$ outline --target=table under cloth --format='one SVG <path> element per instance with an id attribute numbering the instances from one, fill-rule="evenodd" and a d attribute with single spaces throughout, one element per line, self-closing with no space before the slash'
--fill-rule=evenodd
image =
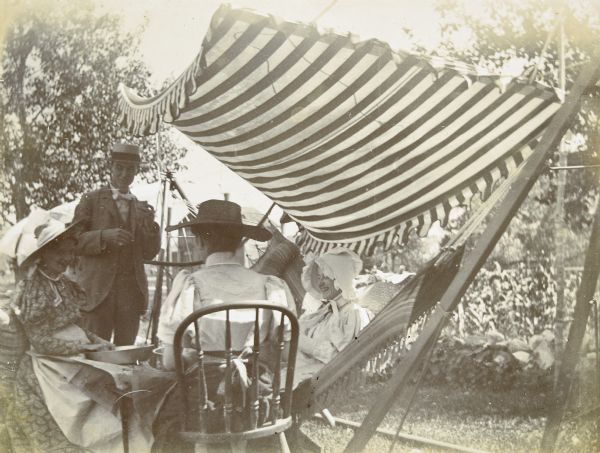
<path id="1" fill-rule="evenodd" d="M 57 357 L 40 355 L 33 352 L 28 352 L 34 364 L 34 369 L 43 392 L 49 410 L 65 435 L 73 442 L 99 452 L 112 450 L 125 439 L 125 444 L 131 444 L 132 451 L 138 452 L 150 451 L 153 440 L 151 429 L 156 410 L 167 388 L 174 382 L 175 376 L 173 372 L 158 370 L 145 363 L 136 365 L 120 365 L 86 359 L 82 356 Z M 121 413 L 124 407 L 130 408 L 126 414 Z M 125 426 L 127 432 L 122 432 Z"/>

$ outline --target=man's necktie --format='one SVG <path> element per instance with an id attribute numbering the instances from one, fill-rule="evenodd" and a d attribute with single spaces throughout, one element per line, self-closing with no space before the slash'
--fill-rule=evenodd
<path id="1" fill-rule="evenodd" d="M 137 199 L 134 195 L 130 193 L 122 193 L 119 191 L 113 191 L 113 198 L 115 201 L 119 212 L 121 217 L 124 222 L 129 218 L 130 204 L 131 201 Z"/>

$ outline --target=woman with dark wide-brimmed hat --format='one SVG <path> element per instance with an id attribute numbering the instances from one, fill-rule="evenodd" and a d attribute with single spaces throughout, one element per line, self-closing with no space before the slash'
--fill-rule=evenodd
<path id="1" fill-rule="evenodd" d="M 57 220 L 49 218 L 35 229 L 37 247 L 21 264 L 26 276 L 19 284 L 12 308 L 30 343 L 30 349 L 22 359 L 17 372 L 13 404 L 9 418 L 11 438 L 15 451 L 42 452 L 54 451 L 69 452 L 106 451 L 121 445 L 121 422 L 112 410 L 106 406 L 106 394 L 95 393 L 94 387 L 86 384 L 104 374 L 95 369 L 79 363 L 70 358 L 86 352 L 112 349 L 113 345 L 81 327 L 81 319 L 79 307 L 87 296 L 78 285 L 63 274 L 73 260 L 79 222 L 68 226 Z"/>
<path id="2" fill-rule="evenodd" d="M 174 366 L 172 359 L 172 345 L 175 331 L 183 319 L 194 311 L 205 306 L 221 302 L 231 303 L 252 300 L 263 300 L 295 310 L 294 300 L 286 283 L 278 277 L 260 274 L 243 266 L 243 259 L 238 252 L 244 237 L 264 242 L 271 238 L 271 234 L 265 227 L 243 223 L 240 206 L 234 202 L 221 200 L 208 200 L 199 205 L 195 216 L 190 217 L 180 224 L 167 228 L 167 231 L 189 227 L 196 237 L 197 253 L 204 266 L 195 272 L 181 271 L 174 280 L 172 289 L 161 309 L 158 336 L 165 346 L 164 351 L 164 364 L 168 369 Z M 221 344 L 211 344 L 210 337 L 208 332 L 204 337 L 207 343 L 202 346 L 206 350 L 216 350 L 223 348 Z M 244 344 L 232 345 L 242 351 Z"/>
<path id="3" fill-rule="evenodd" d="M 248 224 L 242 220 L 241 209 L 237 203 L 221 200 L 208 200 L 198 205 L 197 214 L 177 225 L 167 228 L 168 231 L 183 228 L 191 229 L 196 238 L 197 258 L 205 263 L 200 269 L 193 272 L 186 270 L 180 272 L 174 280 L 171 291 L 161 308 L 158 334 L 163 346 L 163 365 L 170 370 L 174 367 L 173 344 L 175 331 L 182 321 L 195 310 L 218 303 L 254 303 L 258 301 L 286 307 L 295 312 L 295 303 L 287 284 L 278 277 L 260 274 L 243 266 L 243 256 L 240 252 L 243 237 L 265 242 L 271 238 L 271 233 L 261 226 Z M 175 384 L 169 391 L 154 423 L 157 440 L 156 451 L 185 451 L 185 445 L 178 445 L 174 432 L 178 429 L 181 406 Z M 230 348 L 238 354 L 252 344 L 253 336 L 248 334 L 254 323 L 254 316 L 246 317 L 240 312 L 233 317 L 231 331 L 232 343 Z M 223 350 L 222 334 L 223 326 L 216 323 L 202 323 L 200 338 L 201 348 L 208 355 L 215 351 Z M 207 390 L 209 399 L 216 404 L 214 411 L 219 411 L 218 384 L 223 377 L 223 370 L 218 363 L 206 368 Z M 268 360 L 269 343 L 273 338 L 277 323 L 271 315 L 260 321 L 261 358 Z M 183 339 L 184 359 L 196 357 L 193 339 L 194 331 L 189 331 Z M 267 383 L 259 392 L 259 398 L 263 390 L 268 394 L 272 391 Z M 264 381 L 268 382 L 269 370 L 263 370 Z M 210 419 L 219 421 L 219 416 Z M 218 355 L 213 360 L 218 361 Z"/>

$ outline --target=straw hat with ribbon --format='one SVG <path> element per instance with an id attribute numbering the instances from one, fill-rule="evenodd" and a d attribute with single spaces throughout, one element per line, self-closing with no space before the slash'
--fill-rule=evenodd
<path id="1" fill-rule="evenodd" d="M 61 239 L 65 238 L 74 232 L 76 226 L 81 225 L 81 221 L 74 222 L 67 226 L 67 225 L 60 221 L 53 218 L 48 218 L 46 221 L 35 228 L 34 233 L 37 241 L 35 249 L 18 264 L 24 268 L 29 266 L 35 262 L 40 256 L 41 252 L 54 242 Z"/>
<path id="2" fill-rule="evenodd" d="M 186 220 L 176 225 L 167 227 L 165 231 L 171 231 L 182 228 L 189 227 L 201 231 L 214 230 L 214 227 L 239 231 L 242 236 L 259 241 L 267 241 L 271 239 L 272 235 L 267 229 L 261 226 L 251 225 L 243 223 L 242 218 L 241 207 L 236 203 L 230 201 L 220 200 L 208 200 L 198 205 L 196 214 L 188 217 Z"/>

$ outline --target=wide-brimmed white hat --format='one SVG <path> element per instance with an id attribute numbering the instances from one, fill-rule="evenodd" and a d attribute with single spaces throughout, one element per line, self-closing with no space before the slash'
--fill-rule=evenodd
<path id="1" fill-rule="evenodd" d="M 35 228 L 34 232 L 36 239 L 36 248 L 19 263 L 17 263 L 19 266 L 24 267 L 30 266 L 39 256 L 42 250 L 55 241 L 65 237 L 69 234 L 72 233 L 75 228 L 83 222 L 79 221 L 67 225 L 60 221 L 50 217 L 46 221 Z"/>
<path id="2" fill-rule="evenodd" d="M 312 260 L 304 267 L 301 280 L 305 290 L 318 300 L 322 298 L 321 292 L 318 288 L 318 277 L 317 268 L 319 268 L 324 275 L 332 279 L 336 288 L 340 290 L 344 299 L 353 300 L 357 299 L 357 295 L 354 286 L 353 278 L 357 277 L 361 270 L 363 265 L 362 261 L 356 253 L 348 249 L 338 247 Z"/>

